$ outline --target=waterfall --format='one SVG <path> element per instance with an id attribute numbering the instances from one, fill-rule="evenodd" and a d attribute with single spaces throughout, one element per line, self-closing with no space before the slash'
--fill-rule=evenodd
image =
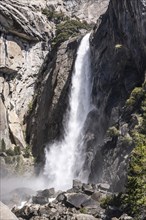
<path id="1" fill-rule="evenodd" d="M 69 188 L 72 184 L 72 180 L 75 178 L 81 179 L 80 171 L 82 170 L 83 161 L 84 162 L 83 131 L 84 124 L 88 113 L 90 109 L 91 80 L 90 59 L 90 50 L 89 41 L 90 33 L 84 36 L 82 40 L 78 49 L 77 56 L 75 63 L 74 70 L 72 77 L 72 83 L 69 100 L 69 110 L 66 116 L 66 123 L 64 129 L 65 131 L 63 140 L 60 141 L 48 146 L 45 151 L 46 155 L 46 161 L 44 169 L 44 175 L 47 176 L 49 186 L 64 190 Z"/>

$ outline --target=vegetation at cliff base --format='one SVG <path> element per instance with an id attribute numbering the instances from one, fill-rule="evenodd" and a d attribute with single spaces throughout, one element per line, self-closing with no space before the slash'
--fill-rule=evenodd
<path id="1" fill-rule="evenodd" d="M 123 199 L 123 203 L 125 206 L 125 210 L 129 213 L 134 216 L 138 216 L 142 213 L 143 212 L 141 211 L 146 209 L 146 83 L 145 83 L 140 87 L 136 87 L 132 92 L 130 97 L 127 101 L 126 106 L 129 111 L 131 111 L 131 114 L 135 112 L 137 119 L 137 123 L 134 128 L 134 129 L 131 130 L 130 134 L 133 140 L 135 147 L 132 152 L 130 158 L 129 168 L 128 173 L 128 178 L 126 186 L 126 193 Z"/>

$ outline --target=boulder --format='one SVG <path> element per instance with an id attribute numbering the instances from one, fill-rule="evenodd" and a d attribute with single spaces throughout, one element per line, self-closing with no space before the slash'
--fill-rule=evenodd
<path id="1" fill-rule="evenodd" d="M 44 197 L 51 198 L 55 197 L 55 189 L 53 188 L 49 188 L 51 189 L 46 189 L 42 191 L 38 191 L 38 194 L 36 195 Z"/>
<path id="2" fill-rule="evenodd" d="M 0 203 L 0 219 L 3 220 L 18 220 L 18 219 L 11 211 L 6 205 L 1 202 Z"/>
<path id="3" fill-rule="evenodd" d="M 75 220 L 95 220 L 98 219 L 92 216 L 93 215 L 84 214 L 74 214 Z"/>
<path id="4" fill-rule="evenodd" d="M 65 194 L 65 205 L 69 207 L 81 208 L 83 203 L 87 202 L 90 198 L 90 197 L 82 193 L 69 193 Z"/>
<path id="5" fill-rule="evenodd" d="M 92 195 L 94 192 L 94 190 L 91 184 L 83 184 L 82 189 L 87 195 Z"/>
<path id="6" fill-rule="evenodd" d="M 73 180 L 73 189 L 77 190 L 81 190 L 82 189 L 82 185 L 83 185 L 81 181 L 77 180 Z"/>
<path id="7" fill-rule="evenodd" d="M 108 191 L 110 189 L 110 185 L 107 183 L 100 183 L 99 185 L 99 189 L 106 191 Z"/>
<path id="8" fill-rule="evenodd" d="M 91 196 L 92 199 L 96 201 L 100 201 L 101 197 L 102 197 L 102 193 L 99 191 L 95 191 Z"/>
<path id="9" fill-rule="evenodd" d="M 85 201 L 82 203 L 82 207 L 95 208 L 96 209 L 98 205 L 98 203 L 94 200 L 91 198 L 89 198 L 89 199 Z"/>
<path id="10" fill-rule="evenodd" d="M 12 210 L 18 218 L 27 219 L 31 218 L 33 216 L 39 216 L 38 212 L 40 205 L 36 204 L 38 205 L 34 204 L 36 205 L 26 205 L 24 206 L 20 209 L 19 209 L 15 207 L 12 209 Z"/>
<path id="11" fill-rule="evenodd" d="M 132 217 L 127 215 L 128 214 L 123 214 L 120 218 L 120 220 L 133 220 L 133 218 Z"/>
<path id="12" fill-rule="evenodd" d="M 118 208 L 114 206 L 108 206 L 108 207 L 105 213 L 109 218 L 115 217 L 119 218 L 122 214 L 122 211 Z"/>
<path id="13" fill-rule="evenodd" d="M 60 193 L 57 197 L 56 199 L 59 203 L 60 202 L 64 201 L 66 197 L 65 197 L 64 193 Z"/>
<path id="14" fill-rule="evenodd" d="M 38 204 L 43 205 L 49 202 L 48 197 L 40 196 L 34 196 L 32 197 L 32 201 L 34 204 Z"/>

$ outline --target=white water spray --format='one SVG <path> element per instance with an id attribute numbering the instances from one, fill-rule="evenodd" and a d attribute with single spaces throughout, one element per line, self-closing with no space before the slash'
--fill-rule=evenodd
<path id="1" fill-rule="evenodd" d="M 90 34 L 88 34 L 82 39 L 77 53 L 77 57 L 75 63 L 74 72 L 72 78 L 72 84 L 69 101 L 70 108 L 67 117 L 67 121 L 66 121 L 64 138 L 61 142 L 56 142 L 48 147 L 50 150 L 46 149 L 46 163 L 44 169 L 44 175 L 48 177 L 49 186 L 53 186 L 57 189 L 61 189 L 64 190 L 69 188 L 72 184 L 72 180 L 75 178 L 80 178 L 80 173 L 84 161 L 83 152 L 84 152 L 83 145 L 83 129 L 86 118 L 88 113 L 90 109 L 91 73 L 90 66 L 90 55 L 89 38 Z"/>

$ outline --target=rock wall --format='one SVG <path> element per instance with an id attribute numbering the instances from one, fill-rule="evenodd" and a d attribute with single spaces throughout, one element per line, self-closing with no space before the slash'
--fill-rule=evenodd
<path id="1" fill-rule="evenodd" d="M 125 145 L 121 143 L 121 138 L 126 136 L 130 138 L 129 133 L 130 127 L 125 123 L 126 119 L 121 115 L 124 115 L 124 106 L 126 101 L 130 95 L 131 91 L 137 86 L 141 86 L 144 81 L 146 64 L 145 62 L 146 56 L 145 43 L 146 45 L 146 29 L 145 25 L 146 19 L 146 8 L 145 1 L 140 0 L 136 1 L 125 0 L 121 1 L 111 0 L 107 11 L 103 17 L 99 19 L 93 31 L 90 42 L 91 42 L 93 72 L 94 76 L 92 95 L 94 107 L 93 111 L 89 114 L 87 122 L 86 142 L 87 152 L 86 168 L 89 169 L 91 168 L 89 176 L 90 181 L 96 182 L 107 181 L 112 185 L 112 189 L 117 190 L 117 191 L 123 189 L 125 182 L 129 156 L 134 146 L 132 143 Z M 120 133 L 120 137 L 112 138 L 112 141 L 108 139 L 106 131 L 111 126 L 115 126 Z"/>
<path id="2" fill-rule="evenodd" d="M 49 48 L 49 40 L 51 36 L 53 28 L 46 21 L 46 17 L 41 14 L 42 7 L 46 7 L 43 3 L 36 5 L 32 1 L 28 6 L 28 2 L 21 3 L 21 1 L 8 1 L 6 0 L 1 2 L 0 9 L 0 90 L 1 88 L 0 95 L 1 93 L 0 102 L 1 107 L 0 122 L 0 141 L 4 143 L 6 148 L 10 148 L 12 144 L 16 145 L 23 148 L 26 146 L 24 134 L 25 128 L 24 119 L 25 115 L 29 109 L 34 93 L 34 84 L 36 80 L 37 75 Z"/>
<path id="3" fill-rule="evenodd" d="M 54 31 L 54 25 L 48 22 L 46 16 L 42 14 L 42 9 L 46 7 L 45 1 L 23 1 L 5 0 L 0 2 L 0 76 L 0 158 L 1 168 L 0 175 L 1 177 L 26 174 L 26 176 L 32 175 L 34 162 L 32 158 L 25 139 L 26 135 L 26 129 L 25 118 L 31 108 L 34 92 L 35 84 L 39 70 L 50 48 L 50 39 L 52 38 Z"/>

